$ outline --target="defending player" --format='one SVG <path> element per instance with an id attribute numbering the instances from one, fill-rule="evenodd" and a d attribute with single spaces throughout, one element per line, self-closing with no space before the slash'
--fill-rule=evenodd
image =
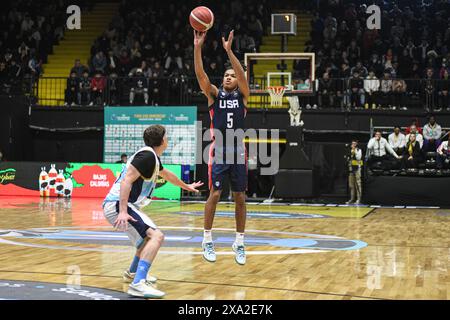
<path id="1" fill-rule="evenodd" d="M 164 239 L 164 235 L 147 215 L 141 211 L 141 208 L 149 204 L 151 196 L 156 185 L 157 176 L 161 176 L 167 181 L 188 191 L 198 192 L 197 188 L 204 184 L 200 182 L 187 185 L 168 170 L 164 169 L 159 158 L 167 147 L 168 141 L 165 128 L 160 125 L 152 125 L 145 130 L 143 137 L 146 146 L 142 148 L 130 157 L 121 173 L 103 202 L 104 215 L 111 224 L 118 229 L 126 231 L 128 237 L 137 249 L 134 259 L 129 269 L 123 275 L 124 280 L 131 283 L 128 290 L 128 294 L 139 297 L 150 298 L 162 298 L 165 293 L 153 287 L 151 283 L 156 281 L 156 278 L 147 275 L 151 265 Z"/>
<path id="2" fill-rule="evenodd" d="M 216 256 L 211 231 L 217 204 L 220 199 L 224 177 L 229 175 L 235 202 L 236 232 L 236 239 L 231 248 L 236 254 L 235 258 L 237 263 L 243 265 L 246 261 L 244 242 L 244 237 L 246 218 L 246 200 L 247 176 L 246 153 L 243 141 L 226 141 L 227 131 L 234 131 L 238 129 L 245 129 L 246 106 L 250 91 L 243 69 L 239 61 L 232 51 L 233 31 L 231 31 L 227 41 L 222 37 L 223 46 L 231 63 L 231 68 L 226 69 L 220 89 L 212 84 L 204 70 L 203 66 L 201 49 L 207 32 L 194 31 L 194 57 L 195 71 L 200 88 L 207 97 L 210 113 L 213 142 L 210 151 L 209 174 L 209 182 L 210 194 L 205 206 L 204 235 L 202 246 L 204 251 L 203 256 L 208 262 L 216 262 Z M 230 164 L 227 157 L 231 154 L 234 161 Z M 221 134 L 223 139 L 218 140 L 216 134 Z M 225 142 L 219 146 L 219 140 Z"/>

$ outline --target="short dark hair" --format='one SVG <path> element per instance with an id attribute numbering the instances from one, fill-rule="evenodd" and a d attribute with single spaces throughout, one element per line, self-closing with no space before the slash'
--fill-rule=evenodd
<path id="1" fill-rule="evenodd" d="M 165 135 L 166 131 L 165 127 L 161 125 L 152 125 L 145 129 L 143 136 L 144 141 L 146 146 L 154 147 L 158 147 L 162 144 L 164 135 Z"/>
<path id="2" fill-rule="evenodd" d="M 120 157 L 122 157 L 120 158 L 127 157 L 127 154 L 123 153 L 123 155 L 122 153 Z"/>

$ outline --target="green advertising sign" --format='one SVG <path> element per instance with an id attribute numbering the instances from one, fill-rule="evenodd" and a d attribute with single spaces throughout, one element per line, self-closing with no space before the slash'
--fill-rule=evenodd
<path id="1" fill-rule="evenodd" d="M 104 110 L 104 163 L 113 163 L 119 160 L 122 153 L 130 156 L 144 146 L 143 137 L 144 130 L 150 125 L 159 124 L 166 127 L 168 139 L 168 148 L 161 157 L 162 163 L 164 164 L 195 165 L 196 161 L 197 132 L 196 131 L 197 107 L 147 107 L 106 107 Z"/>

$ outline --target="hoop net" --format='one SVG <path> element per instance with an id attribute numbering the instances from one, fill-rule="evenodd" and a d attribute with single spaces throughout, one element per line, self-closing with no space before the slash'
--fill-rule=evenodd
<path id="1" fill-rule="evenodd" d="M 271 106 L 282 106 L 282 102 L 283 96 L 285 92 L 286 88 L 283 86 L 270 86 L 268 87 L 267 88 L 267 92 L 270 94 Z"/>

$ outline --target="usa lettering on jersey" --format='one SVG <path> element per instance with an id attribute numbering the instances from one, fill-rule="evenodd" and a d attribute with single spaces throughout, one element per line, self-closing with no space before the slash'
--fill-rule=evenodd
<path id="1" fill-rule="evenodd" d="M 235 99 L 233 100 L 219 100 L 219 108 L 224 109 L 232 109 L 239 108 L 239 100 Z"/>

